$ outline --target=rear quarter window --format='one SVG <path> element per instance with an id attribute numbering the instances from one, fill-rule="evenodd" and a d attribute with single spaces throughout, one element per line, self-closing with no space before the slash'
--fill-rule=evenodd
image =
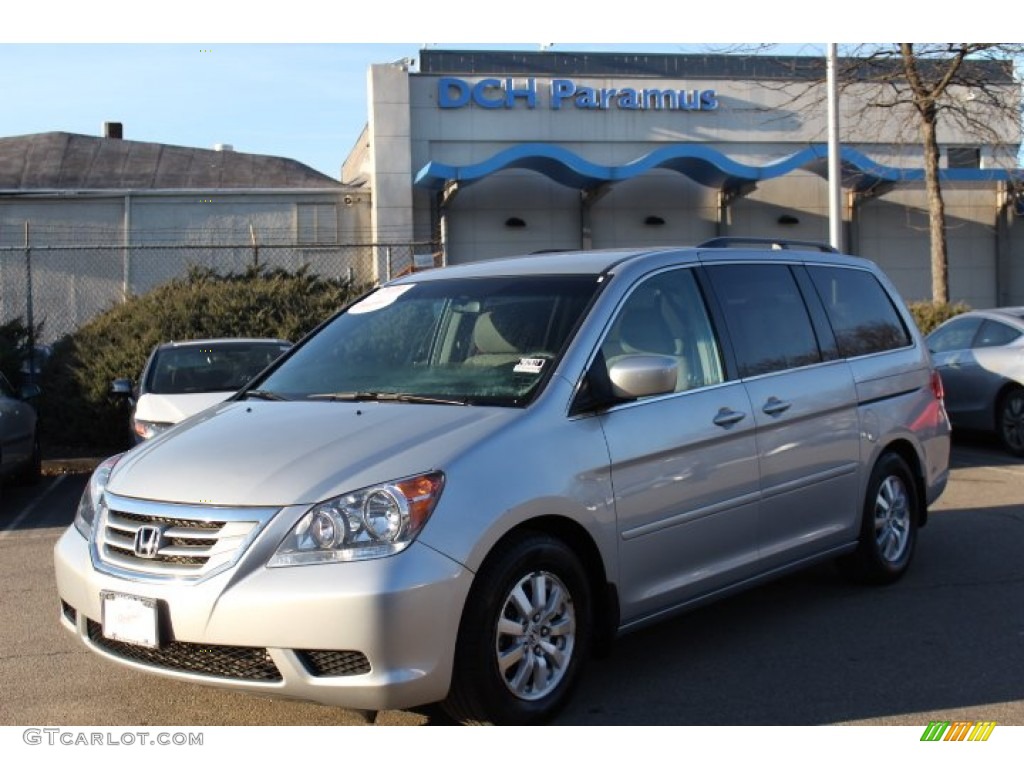
<path id="1" fill-rule="evenodd" d="M 982 324 L 973 346 L 979 348 L 1004 346 L 1015 341 L 1021 336 L 1021 332 L 1017 329 L 999 322 L 986 319 Z"/>
<path id="2" fill-rule="evenodd" d="M 865 270 L 823 266 L 809 266 L 808 270 L 823 304 L 836 338 L 840 354 L 845 357 L 856 357 L 906 347 L 912 344 L 911 336 L 887 291 L 873 274 Z"/>

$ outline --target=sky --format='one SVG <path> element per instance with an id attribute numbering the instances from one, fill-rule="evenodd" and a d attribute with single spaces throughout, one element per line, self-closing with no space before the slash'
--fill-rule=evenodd
<path id="1" fill-rule="evenodd" d="M 418 45 L 318 44 L 93 44 L 21 44 L 0 46 L 0 93 L 4 94 L 0 116 L 0 137 L 58 130 L 100 136 L 105 121 L 122 122 L 125 139 L 213 149 L 216 144 L 231 144 L 236 151 L 291 157 L 337 179 L 342 161 L 355 143 L 367 119 L 366 80 L 368 65 L 417 56 Z"/>
<path id="2" fill-rule="evenodd" d="M 0 33 L 0 137 L 58 130 L 100 136 L 104 122 L 122 122 L 125 139 L 212 149 L 217 144 L 231 144 L 236 151 L 294 158 L 335 179 L 367 120 L 366 79 L 369 65 L 417 57 L 424 44 L 439 48 L 497 47 L 527 49 L 683 52 L 724 50 L 725 38 L 750 42 L 767 38 L 785 43 L 773 52 L 824 55 L 824 44 L 800 42 L 823 37 L 851 41 L 878 29 L 872 6 L 887 10 L 886 32 L 898 33 L 900 17 L 883 0 L 863 0 L 859 17 L 845 20 L 841 33 L 823 25 L 819 4 L 806 0 L 773 4 L 733 0 L 727 14 L 688 10 L 686 4 L 633 0 L 627 10 L 600 11 L 596 5 L 519 0 L 509 6 L 454 0 L 433 4 L 398 2 L 346 6 L 297 0 L 273 3 L 256 0 L 245 5 L 178 0 L 173 6 L 109 0 L 100 5 L 59 1 L 5 9 L 5 21 Z M 545 35 L 545 39 L 570 39 L 567 43 L 520 42 Z"/>
<path id="3" fill-rule="evenodd" d="M 340 166 L 359 137 L 367 116 L 366 84 L 369 65 L 417 57 L 424 44 L 310 43 L 118 43 L 0 44 L 0 137 L 51 131 L 101 135 L 104 122 L 122 122 L 125 139 L 213 149 L 216 144 L 230 144 L 236 151 L 290 157 L 334 178 L 340 178 Z M 551 50 L 612 50 L 678 52 L 710 49 L 706 46 L 679 44 L 579 44 L 548 44 Z M 541 44 L 521 43 L 486 46 L 539 50 Z M 425 44 L 440 48 L 485 47 L 475 43 Z M 821 55 L 821 44 L 785 48 Z"/>

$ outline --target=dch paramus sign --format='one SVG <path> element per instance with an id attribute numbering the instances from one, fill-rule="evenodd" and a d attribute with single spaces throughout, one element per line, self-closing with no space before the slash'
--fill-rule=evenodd
<path id="1" fill-rule="evenodd" d="M 539 88 L 536 77 L 518 81 L 514 78 L 486 78 L 473 82 L 453 77 L 440 77 L 438 81 L 438 106 L 443 109 L 458 109 L 472 104 L 482 108 L 495 110 L 523 108 L 532 109 L 545 105 L 551 110 L 572 109 L 590 110 L 711 111 L 718 109 L 718 98 L 715 90 L 618 87 L 594 87 L 580 84 L 570 79 L 552 79 L 546 88 Z"/>

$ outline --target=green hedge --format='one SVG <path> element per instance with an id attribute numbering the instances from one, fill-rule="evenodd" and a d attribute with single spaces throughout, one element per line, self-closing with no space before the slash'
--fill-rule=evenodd
<path id="1" fill-rule="evenodd" d="M 943 322 L 957 315 L 970 310 L 969 306 L 962 302 L 953 303 L 922 301 L 909 303 L 908 307 L 921 333 L 926 335 Z"/>
<path id="2" fill-rule="evenodd" d="M 128 445 L 126 403 L 109 394 L 111 382 L 117 378 L 136 379 L 153 347 L 165 341 L 218 337 L 274 337 L 295 341 L 367 288 L 315 277 L 305 271 L 255 270 L 224 276 L 196 268 L 187 275 L 114 307 L 55 344 L 54 353 L 43 374 L 40 405 L 44 449 L 57 450 L 112 452 Z M 0 326 L 0 369 L 14 379 L 28 333 L 22 322 L 16 320 Z M 966 304 L 910 303 L 910 310 L 921 332 L 926 334 L 944 320 L 970 309 Z"/>
<path id="3" fill-rule="evenodd" d="M 137 379 L 153 347 L 162 342 L 219 337 L 272 337 L 295 341 L 365 290 L 345 282 L 314 277 L 305 271 L 255 270 L 224 276 L 196 268 L 187 275 L 111 308 L 54 345 L 54 354 L 42 376 L 43 393 L 40 404 L 44 449 L 112 451 L 125 447 L 128 439 L 127 410 L 124 400 L 110 395 L 111 382 L 117 378 Z"/>

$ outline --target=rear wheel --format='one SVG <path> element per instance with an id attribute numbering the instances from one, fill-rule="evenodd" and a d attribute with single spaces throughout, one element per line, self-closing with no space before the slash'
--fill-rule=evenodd
<path id="1" fill-rule="evenodd" d="M 576 554 L 560 540 L 545 534 L 528 532 L 508 542 L 489 559 L 477 575 L 460 626 L 451 691 L 444 705 L 450 716 L 465 723 L 526 724 L 540 722 L 551 717 L 565 703 L 589 652 L 591 637 L 591 595 L 585 572 Z"/>
<path id="2" fill-rule="evenodd" d="M 1018 456 L 1024 456 L 1024 388 L 1014 388 L 1003 394 L 999 401 L 996 414 L 998 435 L 1004 447 L 1011 453 Z"/>
<path id="3" fill-rule="evenodd" d="M 887 453 L 879 459 L 872 472 L 865 499 L 859 543 L 855 552 L 843 560 L 842 564 L 849 574 L 860 581 L 879 584 L 890 583 L 900 578 L 908 568 L 915 549 L 920 511 L 916 484 L 907 463 L 897 454 Z"/>

